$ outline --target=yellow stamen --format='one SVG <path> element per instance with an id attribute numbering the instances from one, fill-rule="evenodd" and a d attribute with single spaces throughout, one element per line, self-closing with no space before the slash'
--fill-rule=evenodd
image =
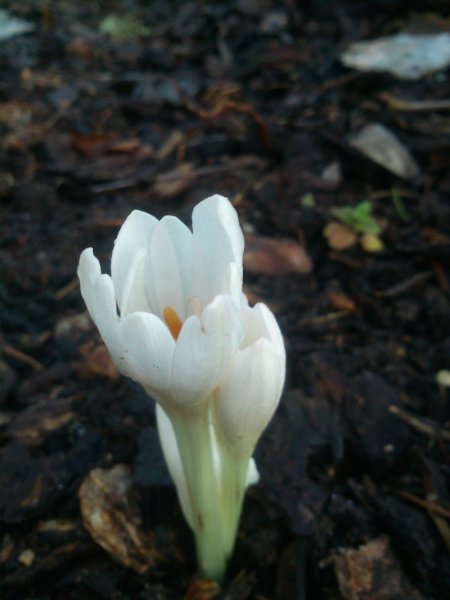
<path id="1" fill-rule="evenodd" d="M 169 329 L 174 339 L 177 340 L 182 327 L 183 323 L 176 312 L 171 306 L 167 306 L 163 311 L 163 318 L 165 323 Z"/>

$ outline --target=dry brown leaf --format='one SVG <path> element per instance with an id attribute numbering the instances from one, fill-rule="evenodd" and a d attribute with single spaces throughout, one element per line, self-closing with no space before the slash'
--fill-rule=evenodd
<path id="1" fill-rule="evenodd" d="M 119 377 L 119 373 L 113 364 L 109 354 L 105 346 L 102 344 L 95 345 L 91 340 L 80 346 L 80 354 L 86 360 L 82 366 L 81 371 L 81 376 L 88 378 L 99 375 L 115 380 Z"/>
<path id="2" fill-rule="evenodd" d="M 396 598 L 409 598 L 413 600 L 423 600 L 423 596 L 414 588 L 406 577 L 399 562 L 392 551 L 389 540 L 386 536 L 382 536 L 372 540 L 356 549 L 345 549 L 333 558 L 340 591 L 345 600 L 370 600 L 379 599 L 392 600 Z"/>
<path id="3" fill-rule="evenodd" d="M 327 240 L 330 247 L 335 250 L 343 250 L 351 247 L 356 244 L 358 237 L 356 232 L 345 224 L 336 222 L 330 222 L 325 228 L 323 233 Z"/>
<path id="4" fill-rule="evenodd" d="M 212 600 L 218 596 L 221 590 L 219 585 L 215 582 L 208 579 L 197 579 L 192 581 L 187 590 L 184 596 L 183 600 Z"/>
<path id="5" fill-rule="evenodd" d="M 93 133 L 91 134 L 76 134 L 72 135 L 72 145 L 81 155 L 87 158 L 97 158 L 105 153 L 117 139 L 116 133 Z"/>
<path id="6" fill-rule="evenodd" d="M 72 398 L 58 399 L 47 399 L 37 404 L 33 404 L 26 409 L 18 413 L 11 423 L 10 429 L 10 433 L 13 438 L 27 445 L 35 446 L 40 444 L 51 434 L 61 429 L 76 417 L 76 415 L 71 408 L 73 402 Z"/>
<path id="7" fill-rule="evenodd" d="M 339 292 L 331 291 L 328 295 L 329 301 L 332 307 L 338 311 L 345 310 L 350 312 L 354 312 L 357 308 L 355 303 L 352 299 L 345 295 Z"/>
<path id="8" fill-rule="evenodd" d="M 175 169 L 160 175 L 154 179 L 155 181 L 152 187 L 152 192 L 161 199 L 171 199 L 183 192 L 191 186 L 195 178 L 194 168 L 192 163 L 187 162 L 182 164 Z"/>
<path id="9" fill-rule="evenodd" d="M 306 274 L 312 272 L 312 263 L 310 257 L 302 246 L 293 240 L 283 239 L 278 240 L 260 236 L 247 235 L 245 239 L 246 243 L 244 258 L 244 266 L 249 272 L 271 276 L 278 276 L 292 274 Z"/>
<path id="10" fill-rule="evenodd" d="M 84 526 L 96 542 L 114 558 L 121 563 L 142 574 L 157 563 L 161 561 L 162 557 L 155 547 L 153 537 L 145 534 L 141 529 L 141 515 L 132 494 L 132 482 L 130 470 L 126 465 L 118 464 L 109 470 L 99 469 L 93 469 L 84 480 L 79 490 L 80 505 Z"/>

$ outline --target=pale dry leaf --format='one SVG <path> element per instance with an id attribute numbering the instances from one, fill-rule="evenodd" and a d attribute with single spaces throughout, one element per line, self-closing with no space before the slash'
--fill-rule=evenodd
<path id="1" fill-rule="evenodd" d="M 304 248 L 299 244 L 293 240 L 283 239 L 279 240 L 261 236 L 247 235 L 245 239 L 246 243 L 244 257 L 244 266 L 247 271 L 263 275 L 274 276 L 278 276 L 292 274 L 306 274 L 311 272 L 313 267 L 311 259 Z"/>
<path id="2" fill-rule="evenodd" d="M 329 247 L 338 251 L 350 248 L 356 244 L 358 237 L 356 232 L 348 226 L 342 223 L 334 222 L 330 222 L 325 228 L 323 233 L 327 240 Z"/>
<path id="3" fill-rule="evenodd" d="M 180 194 L 189 188 L 195 179 L 194 167 L 192 163 L 187 162 L 182 164 L 173 170 L 157 176 L 152 187 L 152 192 L 161 199 L 170 199 Z"/>

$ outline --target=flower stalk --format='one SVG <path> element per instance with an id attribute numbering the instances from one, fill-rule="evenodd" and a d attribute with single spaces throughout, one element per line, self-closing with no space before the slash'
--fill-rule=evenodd
<path id="1" fill-rule="evenodd" d="M 223 579 L 230 550 L 225 545 L 223 526 L 223 505 L 220 490 L 215 471 L 211 435 L 207 413 L 205 409 L 198 411 L 188 411 L 188 413 L 171 419 L 186 479 L 191 506 L 194 507 L 192 527 L 195 535 L 199 568 L 203 575 L 212 579 L 219 581 Z"/>
<path id="2" fill-rule="evenodd" d="M 117 237 L 111 261 L 111 276 L 102 274 L 99 263 L 89 247 L 82 253 L 78 270 L 83 298 L 118 370 L 140 383 L 157 404 L 157 427 L 168 468 L 176 487 L 182 510 L 195 536 L 199 568 L 203 575 L 217 581 L 222 581 L 233 549 L 246 488 L 259 479 L 252 455 L 257 442 L 279 403 L 285 375 L 285 351 L 282 337 L 274 315 L 263 303 L 251 308 L 242 290 L 244 240 L 236 212 L 226 197 L 215 195 L 201 202 L 194 209 L 192 231 L 175 217 L 165 217 L 160 221 L 145 212 L 135 211 L 127 218 Z"/>

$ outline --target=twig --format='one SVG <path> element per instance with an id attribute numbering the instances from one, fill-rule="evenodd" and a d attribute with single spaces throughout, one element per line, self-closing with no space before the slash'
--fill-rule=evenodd
<path id="1" fill-rule="evenodd" d="M 349 310 L 341 310 L 343 311 L 338 311 L 317 316 L 303 319 L 297 324 L 301 326 L 310 325 L 319 325 L 323 323 L 329 322 L 341 319 L 349 316 L 350 312 Z"/>
<path id="2" fill-rule="evenodd" d="M 408 100 L 397 97 L 387 92 L 383 92 L 379 94 L 379 98 L 386 103 L 391 110 L 407 112 L 419 112 L 443 110 L 450 110 L 450 99 L 428 100 L 420 101 L 422 100 Z"/>
<path id="3" fill-rule="evenodd" d="M 40 371 L 44 369 L 44 365 L 32 357 L 19 350 L 5 344 L 2 349 L 2 350 L 5 355 L 15 359 L 32 367 L 36 371 Z"/>
<path id="4" fill-rule="evenodd" d="M 421 272 L 423 273 L 418 273 L 407 279 L 391 287 L 386 290 L 376 292 L 376 297 L 394 297 L 399 295 L 406 291 L 423 283 L 432 277 L 434 273 L 428 272 Z"/>
<path id="5" fill-rule="evenodd" d="M 55 297 L 57 300 L 61 300 L 67 295 L 79 287 L 79 280 L 77 279 L 73 279 L 73 280 L 61 288 L 55 293 Z"/>
<path id="6" fill-rule="evenodd" d="M 430 512 L 437 514 L 446 518 L 450 519 L 450 510 L 432 501 L 423 499 L 407 491 L 400 491 L 399 495 L 407 500 L 424 508 Z"/>
<path id="7" fill-rule="evenodd" d="M 389 412 L 399 417 L 400 418 L 417 431 L 433 438 L 441 438 L 450 441 L 450 431 L 440 429 L 433 425 L 426 423 L 411 415 L 401 408 L 395 405 L 389 405 Z"/>

